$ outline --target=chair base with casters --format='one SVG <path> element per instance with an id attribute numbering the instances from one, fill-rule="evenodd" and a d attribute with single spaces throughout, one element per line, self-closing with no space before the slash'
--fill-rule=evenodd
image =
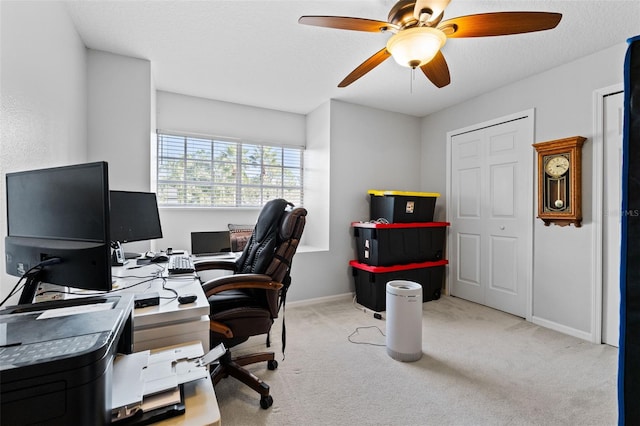
<path id="1" fill-rule="evenodd" d="M 272 370 L 277 369 L 278 363 L 275 359 L 275 352 L 266 352 L 258 353 L 232 358 L 230 351 L 229 350 L 219 359 L 219 363 L 211 373 L 211 379 L 214 386 L 222 379 L 231 376 L 248 386 L 261 395 L 260 404 L 261 408 L 267 409 L 273 405 L 273 397 L 269 394 L 270 390 L 270 386 L 258 377 L 244 368 L 244 366 L 261 362 L 267 362 L 267 369 Z"/>
<path id="2" fill-rule="evenodd" d="M 232 356 L 231 348 L 248 340 L 250 336 L 268 334 L 274 321 L 272 314 L 265 315 L 265 310 L 259 297 L 241 291 L 248 289 L 277 293 L 282 289 L 283 284 L 272 281 L 270 276 L 257 274 L 234 274 L 215 279 L 215 285 L 210 282 L 203 287 L 211 305 L 210 322 L 210 346 L 213 347 L 222 342 L 228 348 L 225 354 L 218 360 L 218 364 L 210 373 L 211 379 L 214 386 L 223 378 L 232 377 L 247 385 L 260 395 L 260 406 L 264 409 L 271 407 L 273 403 L 269 386 L 257 376 L 247 370 L 244 366 L 266 361 L 268 370 L 275 370 L 278 366 L 274 352 L 263 352 L 236 357 Z"/>

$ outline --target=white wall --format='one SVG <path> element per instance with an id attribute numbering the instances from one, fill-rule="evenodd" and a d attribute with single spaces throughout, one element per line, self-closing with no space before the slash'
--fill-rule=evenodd
<path id="1" fill-rule="evenodd" d="M 156 131 L 151 127 L 155 120 L 155 104 L 150 61 L 89 49 L 87 61 L 88 79 L 87 83 L 88 99 L 88 135 L 87 144 L 89 161 L 107 161 L 109 165 L 109 180 L 110 188 L 116 190 L 149 191 L 151 183 L 150 158 L 151 134 Z M 152 243 L 145 241 L 124 244 L 125 251 L 144 252 L 150 249 Z"/>
<path id="2" fill-rule="evenodd" d="M 88 157 L 90 161 L 108 161 L 110 189 L 140 191 L 148 191 L 150 187 L 150 161 L 144 161 L 150 157 L 150 143 L 152 108 L 151 67 L 149 61 L 96 50 L 88 49 Z"/>
<path id="3" fill-rule="evenodd" d="M 312 214 L 304 231 L 302 240 L 306 245 L 315 247 L 316 251 L 329 249 L 329 235 L 327 231 L 330 227 L 330 211 L 331 207 L 330 194 L 331 161 L 330 157 L 331 147 L 331 129 L 330 106 L 332 102 L 328 101 L 306 116 L 306 145 L 304 163 L 304 178 L 305 206 Z"/>
<path id="4" fill-rule="evenodd" d="M 273 143 L 298 146 L 304 146 L 305 122 L 303 115 L 225 102 L 162 91 L 157 91 L 157 127 L 164 131 L 188 132 L 207 136 L 232 137 L 260 143 Z"/>
<path id="5" fill-rule="evenodd" d="M 293 282 L 289 292 L 289 300 L 298 300 L 342 294 L 355 291 L 348 261 L 356 257 L 353 233 L 350 224 L 355 221 L 369 220 L 368 189 L 416 190 L 419 185 L 419 157 L 414 154 L 420 149 L 420 119 L 409 116 L 332 100 L 327 115 L 327 105 L 323 105 L 309 115 L 308 122 L 321 131 L 321 121 L 326 121 L 324 131 L 329 130 L 330 182 L 329 228 L 325 230 L 329 236 L 329 250 L 297 254 L 294 260 L 292 274 Z M 309 210 L 308 222 L 313 222 L 315 211 Z M 321 145 L 326 138 L 322 138 L 314 143 Z"/>
<path id="6" fill-rule="evenodd" d="M 85 162 L 87 158 L 86 138 L 87 134 L 86 93 L 86 49 L 76 32 L 63 4 L 56 2 L 34 2 L 0 1 L 0 171 L 2 175 L 0 182 L 1 194 L 0 228 L 3 241 L 6 235 L 5 176 L 6 172 L 64 165 Z M 16 277 L 5 274 L 2 262 L 0 277 L 0 300 L 4 298 L 17 281 Z M 0 242 L 0 259 L 4 259 L 4 244 Z"/>
<path id="7" fill-rule="evenodd" d="M 581 228 L 551 226 L 546 228 L 540 220 L 535 220 L 534 231 L 533 299 L 533 321 L 586 339 L 592 332 L 592 292 L 594 281 L 592 270 L 595 229 L 592 210 L 593 126 L 592 96 L 594 90 L 622 82 L 623 62 L 627 44 L 622 43 L 611 48 L 510 85 L 426 117 L 422 121 L 422 189 L 444 193 L 446 180 L 445 145 L 447 132 L 531 108 L 536 108 L 535 141 L 539 142 L 578 135 L 588 138 L 583 149 L 583 224 Z M 530 213 L 535 216 L 537 209 L 534 202 L 534 211 Z"/>

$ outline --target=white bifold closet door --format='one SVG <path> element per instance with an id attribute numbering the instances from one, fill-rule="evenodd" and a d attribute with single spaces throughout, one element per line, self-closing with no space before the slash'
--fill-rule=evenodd
<path id="1" fill-rule="evenodd" d="M 531 163 L 533 154 L 531 117 L 525 117 L 451 136 L 450 236 L 450 287 L 452 295 L 478 303 L 522 317 L 526 317 L 530 258 L 530 229 L 532 225 L 532 202 Z"/>

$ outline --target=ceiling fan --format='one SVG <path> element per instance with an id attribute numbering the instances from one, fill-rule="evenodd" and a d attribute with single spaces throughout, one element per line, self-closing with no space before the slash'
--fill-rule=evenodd
<path id="1" fill-rule="evenodd" d="M 557 26 L 563 16 L 559 13 L 543 12 L 493 12 L 457 17 L 443 21 L 444 10 L 451 0 L 400 0 L 390 10 L 387 22 L 362 18 L 335 16 L 303 16 L 297 21 L 301 24 L 340 29 L 370 32 L 389 32 L 394 34 L 389 38 L 386 46 L 368 58 L 339 83 L 338 87 L 346 87 L 392 56 L 398 64 L 415 69 L 419 67 L 430 81 L 439 88 L 450 84 L 450 75 L 447 63 L 440 49 L 448 38 L 478 37 L 508 35 L 546 30 Z"/>

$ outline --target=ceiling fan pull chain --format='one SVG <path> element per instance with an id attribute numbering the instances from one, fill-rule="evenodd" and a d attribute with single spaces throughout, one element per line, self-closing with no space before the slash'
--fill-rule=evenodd
<path id="1" fill-rule="evenodd" d="M 415 68 L 411 68 L 410 81 L 410 94 L 414 93 L 413 92 L 413 82 L 415 78 Z"/>

